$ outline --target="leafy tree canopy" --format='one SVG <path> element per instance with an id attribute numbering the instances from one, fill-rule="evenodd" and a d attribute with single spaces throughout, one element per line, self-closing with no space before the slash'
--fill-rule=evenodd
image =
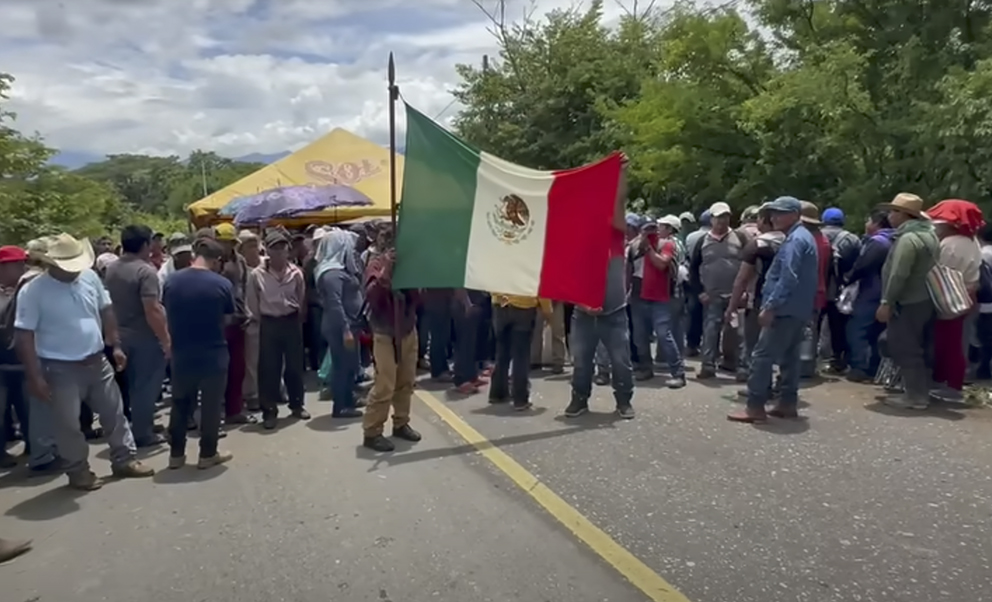
<path id="1" fill-rule="evenodd" d="M 486 67 L 459 65 L 462 81 L 455 94 L 466 107 L 455 123 L 459 132 L 473 143 L 507 159 L 543 169 L 577 166 L 618 148 L 631 157 L 632 190 L 649 205 L 666 211 L 699 210 L 720 199 L 740 208 L 786 194 L 842 208 L 855 218 L 904 189 L 933 202 L 946 198 L 964 198 L 992 207 L 992 20 L 992 0 L 743 0 L 718 6 L 682 2 L 664 10 L 627 0 L 628 13 L 615 24 L 604 23 L 601 1 L 584 10 L 559 11 L 511 24 L 504 19 L 501 1 L 487 11 L 501 52 Z"/>

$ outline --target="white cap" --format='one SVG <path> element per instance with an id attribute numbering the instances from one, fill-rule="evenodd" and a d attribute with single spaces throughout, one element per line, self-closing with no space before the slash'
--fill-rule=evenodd
<path id="1" fill-rule="evenodd" d="M 678 231 L 681 229 L 681 218 L 672 214 L 668 214 L 658 219 L 657 223 L 661 225 L 666 225 L 672 228 L 673 230 Z"/>
<path id="2" fill-rule="evenodd" d="M 680 221 L 683 220 L 688 221 L 694 223 L 696 222 L 696 218 L 692 213 L 688 211 L 683 211 L 678 217 Z"/>
<path id="3" fill-rule="evenodd" d="M 717 202 L 712 205 L 710 209 L 710 213 L 711 217 L 719 217 L 724 215 L 728 215 L 732 214 L 732 210 L 728 204 L 724 202 Z"/>

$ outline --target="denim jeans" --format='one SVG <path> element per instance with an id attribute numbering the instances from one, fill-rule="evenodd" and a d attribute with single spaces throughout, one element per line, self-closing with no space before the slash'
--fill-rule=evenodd
<path id="1" fill-rule="evenodd" d="M 679 352 L 679 356 L 684 358 L 686 342 L 685 328 L 686 324 L 686 298 L 682 295 L 673 298 L 669 301 L 670 309 L 670 329 Z"/>
<path id="2" fill-rule="evenodd" d="M 325 334 L 331 359 L 331 369 L 328 378 L 333 404 L 333 413 L 338 413 L 342 410 L 354 408 L 355 404 L 355 385 L 359 367 L 358 342 L 358 333 L 353 333 L 353 343 L 351 347 L 345 345 L 343 329 L 332 329 Z"/>
<path id="3" fill-rule="evenodd" d="M 141 336 L 122 341 L 124 352 L 127 358 L 126 370 L 131 408 L 132 427 L 134 438 L 140 445 L 152 438 L 156 404 L 159 400 L 166 371 L 166 360 L 160 344 L 157 338 Z"/>
<path id="4" fill-rule="evenodd" d="M 38 404 L 47 406 L 50 432 L 53 436 L 58 453 L 66 462 L 66 473 L 88 470 L 89 446 L 79 426 L 80 407 L 84 399 L 98 416 L 109 443 L 111 464 L 121 465 L 133 459 L 136 452 L 135 443 L 130 426 L 124 415 L 120 392 L 114 378 L 115 370 L 101 353 L 85 360 L 76 362 L 67 362 L 42 359 L 41 366 L 44 378 L 51 392 L 51 400 L 46 403 L 32 401 Z"/>
<path id="5" fill-rule="evenodd" d="M 684 377 L 685 372 L 684 363 L 673 334 L 672 329 L 671 302 L 651 302 L 650 309 L 652 322 L 657 339 L 659 349 L 669 368 L 670 375 L 675 378 Z"/>
<path id="6" fill-rule="evenodd" d="M 780 390 L 780 401 L 783 406 L 795 408 L 798 403 L 799 369 L 800 365 L 799 348 L 803 341 L 804 329 L 809 321 L 805 318 L 786 316 L 779 316 L 774 318 L 770 327 L 762 328 L 750 359 L 750 367 L 747 385 L 748 399 L 748 408 L 754 410 L 762 410 L 769 399 L 772 388 L 772 374 L 774 365 L 779 365 L 781 373 Z"/>
<path id="7" fill-rule="evenodd" d="M 703 310 L 702 366 L 702 370 L 715 371 L 721 348 L 721 342 L 725 321 L 724 317 L 730 298 L 715 296 L 709 299 Z"/>
<path id="8" fill-rule="evenodd" d="M 571 334 L 574 363 L 572 378 L 572 398 L 586 402 L 591 395 L 594 372 L 594 361 L 597 346 L 602 343 L 609 360 L 612 371 L 611 381 L 615 399 L 618 405 L 630 403 L 633 395 L 633 369 L 631 365 L 628 326 L 626 311 L 618 310 L 609 314 L 593 315 L 580 311 L 574 311 Z"/>
<path id="9" fill-rule="evenodd" d="M 29 426 L 27 435 L 32 443 L 28 464 L 30 468 L 40 467 L 58 458 L 52 423 L 53 419 L 51 405 L 28 396 Z"/>
<path id="10" fill-rule="evenodd" d="M 748 308 L 743 313 L 742 327 L 738 330 L 742 331 L 742 335 L 740 338 L 740 349 L 738 363 L 738 373 L 747 374 L 750 364 L 750 358 L 759 338 L 761 329 L 758 320 L 759 310 Z"/>
<path id="11" fill-rule="evenodd" d="M 428 306 L 424 311 L 424 318 L 427 324 L 427 331 L 429 339 L 428 351 L 431 376 L 436 378 L 449 371 L 449 352 L 452 336 L 452 313 L 449 305 L 438 307 Z"/>
<path id="12" fill-rule="evenodd" d="M 32 445 L 30 434 L 30 419 L 26 394 L 24 372 L 20 370 L 2 370 L 0 374 L 0 454 L 6 449 L 7 439 L 6 418 L 15 414 L 20 424 L 21 433 L 26 446 L 25 450 L 30 456 Z"/>
<path id="13" fill-rule="evenodd" d="M 637 361 L 633 368 L 639 371 L 649 372 L 653 370 L 651 343 L 651 335 L 655 328 L 654 321 L 654 302 L 643 299 L 632 299 L 630 300 L 631 328 L 631 336 L 637 355 Z"/>
<path id="14" fill-rule="evenodd" d="M 480 318 L 479 309 L 474 308 L 466 312 L 462 310 L 455 311 L 455 332 L 456 338 L 454 356 L 454 385 L 458 386 L 475 381 L 478 377 L 477 346 L 479 331 L 478 322 Z"/>
<path id="15" fill-rule="evenodd" d="M 877 343 L 880 336 L 885 328 L 884 324 L 878 322 L 874 319 L 878 303 L 866 304 L 855 304 L 846 326 L 846 334 L 849 345 L 849 364 L 851 369 L 860 371 L 873 377 L 877 371 L 880 361 Z"/>

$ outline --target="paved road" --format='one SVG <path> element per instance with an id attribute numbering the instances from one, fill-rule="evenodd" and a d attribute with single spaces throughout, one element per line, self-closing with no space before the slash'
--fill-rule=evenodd
<path id="1" fill-rule="evenodd" d="M 434 395 L 694 602 L 992 600 L 989 566 L 992 548 L 989 512 L 992 420 L 948 411 L 916 417 L 883 414 L 866 408 L 864 390 L 840 382 L 804 391 L 809 421 L 750 427 L 725 422 L 735 385 L 705 386 L 696 382 L 678 393 L 644 386 L 636 394 L 637 420 L 618 423 L 610 414 L 609 389 L 598 389 L 593 414 L 569 422 L 557 416 L 567 400 L 568 383 L 549 376 L 534 381 L 535 412 L 520 415 L 486 406 L 484 398 L 450 399 L 438 391 Z M 426 437 L 422 443 L 378 459 L 358 447 L 358 424 L 338 425 L 327 416 L 327 404 L 312 402 L 317 418 L 270 433 L 235 432 L 225 441 L 237 456 L 230 465 L 206 471 L 164 471 L 152 481 L 114 482 L 95 494 L 75 495 L 58 480 L 21 480 L 16 474 L 0 477 L 0 534 L 35 538 L 36 550 L 0 569 L 0 598 L 5 602 L 129 602 L 139 597 L 242 602 L 419 601 L 632 602 L 648 599 L 464 442 L 423 403 L 416 404 L 416 422 Z M 102 453 L 97 472 L 110 471 Z M 164 468 L 164 454 L 148 460 Z"/>

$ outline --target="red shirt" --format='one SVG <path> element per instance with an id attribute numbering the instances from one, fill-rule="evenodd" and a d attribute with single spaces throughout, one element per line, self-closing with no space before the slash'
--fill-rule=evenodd
<path id="1" fill-rule="evenodd" d="M 815 310 L 821 310 L 827 305 L 827 284 L 832 258 L 832 248 L 830 242 L 821 231 L 811 232 L 817 247 L 818 271 L 818 277 L 817 290 L 815 300 Z"/>
<path id="2" fill-rule="evenodd" d="M 646 254 L 644 258 L 644 271 L 641 290 L 641 298 L 649 301 L 666 302 L 670 300 L 670 292 L 672 262 L 667 269 L 659 269 Z M 662 242 L 657 254 L 673 259 L 676 251 L 675 245 L 670 239 Z"/>

